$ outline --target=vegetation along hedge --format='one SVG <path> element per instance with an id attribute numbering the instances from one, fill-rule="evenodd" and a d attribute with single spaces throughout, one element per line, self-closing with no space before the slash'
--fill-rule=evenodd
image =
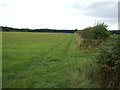
<path id="1" fill-rule="evenodd" d="M 96 59 L 97 60 L 97 64 L 99 68 L 98 71 L 101 75 L 102 81 L 101 86 L 104 87 L 113 87 L 111 88 L 116 87 L 120 87 L 119 81 L 120 79 L 120 36 L 114 35 L 112 35 L 105 44 L 105 45 L 100 48 L 99 53 Z"/>

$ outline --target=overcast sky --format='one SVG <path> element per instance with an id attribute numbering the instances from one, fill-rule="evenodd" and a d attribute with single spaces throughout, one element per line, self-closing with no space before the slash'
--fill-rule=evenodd
<path id="1" fill-rule="evenodd" d="M 99 0 L 101 1 L 95 0 L 0 0 L 0 26 L 6 26 L 18 28 L 32 28 L 30 29 L 38 28 L 42 28 L 61 29 L 82 29 L 89 26 L 93 26 L 95 22 L 103 22 L 103 21 L 109 26 L 108 29 L 113 30 L 118 29 L 118 1 L 120 0 Z"/>

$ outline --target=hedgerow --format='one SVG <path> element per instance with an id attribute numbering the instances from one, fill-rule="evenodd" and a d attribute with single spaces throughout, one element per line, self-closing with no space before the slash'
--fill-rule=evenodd
<path id="1" fill-rule="evenodd" d="M 119 81 L 120 79 L 120 36 L 112 35 L 114 36 L 111 36 L 105 44 L 105 45 L 100 48 L 99 53 L 96 59 L 96 62 L 98 66 L 98 70 L 96 70 L 100 72 L 99 73 L 101 76 L 101 81 L 102 79 L 101 86 L 104 87 L 110 87 L 108 88 L 120 87 Z"/>
<path id="2" fill-rule="evenodd" d="M 97 50 L 98 55 L 96 56 L 95 61 L 93 66 L 95 67 L 91 73 L 94 71 L 95 71 L 93 76 L 91 77 L 95 83 L 96 82 L 99 83 L 99 87 L 108 88 L 120 88 L 120 82 L 119 84 L 120 76 L 120 36 L 116 35 L 111 35 L 107 29 L 107 25 L 104 24 L 104 23 L 100 23 L 92 27 L 89 27 L 79 31 L 77 31 L 83 39 L 82 43 L 80 45 L 80 49 L 86 51 L 86 50 L 92 52 L 90 51 L 95 51 Z"/>
<path id="3" fill-rule="evenodd" d="M 82 30 L 77 31 L 77 34 L 78 32 L 83 39 L 82 43 L 80 45 L 80 49 L 83 50 L 94 51 L 95 50 L 100 46 L 107 40 L 110 35 L 110 34 L 107 29 L 107 25 L 103 23 L 98 23 L 98 24 L 92 27 L 88 27 Z"/>

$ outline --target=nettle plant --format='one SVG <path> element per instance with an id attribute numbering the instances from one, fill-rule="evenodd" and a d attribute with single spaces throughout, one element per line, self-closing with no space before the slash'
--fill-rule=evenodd
<path id="1" fill-rule="evenodd" d="M 119 82 L 120 76 L 120 36 L 114 35 L 110 37 L 108 41 L 107 41 L 103 47 L 102 46 L 99 52 L 99 54 L 96 59 L 97 61 L 97 63 L 99 67 L 99 73 L 101 74 L 102 80 L 102 84 L 104 81 L 104 85 L 102 86 L 107 87 L 118 87 L 120 86 Z"/>

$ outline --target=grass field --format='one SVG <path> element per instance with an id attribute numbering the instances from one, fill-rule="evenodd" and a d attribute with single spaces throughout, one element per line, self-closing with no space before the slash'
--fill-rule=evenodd
<path id="1" fill-rule="evenodd" d="M 78 88 L 97 87 L 91 81 L 90 75 L 87 73 L 91 70 L 92 58 L 94 58 L 96 54 L 94 53 L 82 52 L 79 50 L 75 35 L 76 34 L 58 33 L 41 33 L 21 32 L 3 32 L 3 48 L 2 46 L 3 51 L 2 53 L 3 61 L 2 59 L 3 67 L 2 65 L 3 88 L 63 88 L 67 87 L 72 88 Z"/>

